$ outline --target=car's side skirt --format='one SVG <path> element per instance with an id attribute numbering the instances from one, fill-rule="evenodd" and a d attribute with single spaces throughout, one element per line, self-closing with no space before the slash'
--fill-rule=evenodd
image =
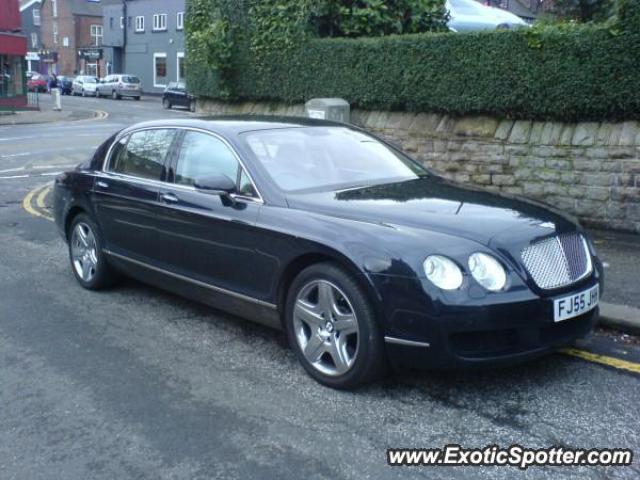
<path id="1" fill-rule="evenodd" d="M 109 258 L 109 262 L 117 269 L 142 281 L 192 299 L 270 327 L 280 329 L 282 328 L 277 305 L 200 281 L 105 249 L 103 251 Z"/>

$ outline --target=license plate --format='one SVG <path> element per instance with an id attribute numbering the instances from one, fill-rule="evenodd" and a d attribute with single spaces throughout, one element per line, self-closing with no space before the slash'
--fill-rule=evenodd
<path id="1" fill-rule="evenodd" d="M 558 322 L 578 316 L 596 307 L 599 301 L 599 285 L 597 284 L 594 286 L 581 292 L 560 298 L 554 300 L 554 321 Z"/>

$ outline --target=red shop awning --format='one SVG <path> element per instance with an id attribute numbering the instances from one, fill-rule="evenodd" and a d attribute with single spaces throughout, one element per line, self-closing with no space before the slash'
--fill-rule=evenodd
<path id="1" fill-rule="evenodd" d="M 25 36 L 19 35 L 0 33 L 0 54 L 8 55 L 12 55 L 25 56 L 27 51 L 27 40 Z"/>

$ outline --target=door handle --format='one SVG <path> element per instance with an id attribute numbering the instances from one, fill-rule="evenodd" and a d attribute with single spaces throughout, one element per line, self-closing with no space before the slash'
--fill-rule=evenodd
<path id="1" fill-rule="evenodd" d="M 179 201 L 178 197 L 175 194 L 171 193 L 163 193 L 162 195 L 161 193 L 161 198 L 164 202 L 169 203 L 175 203 Z"/>
<path id="2" fill-rule="evenodd" d="M 109 188 L 109 184 L 103 181 L 97 181 L 96 184 L 98 187 L 103 188 Z"/>

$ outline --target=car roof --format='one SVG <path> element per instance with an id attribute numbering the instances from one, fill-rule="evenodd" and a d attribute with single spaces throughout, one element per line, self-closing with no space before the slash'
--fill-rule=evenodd
<path id="1" fill-rule="evenodd" d="M 236 115 L 232 116 L 216 116 L 202 117 L 195 119 L 159 120 L 143 122 L 133 125 L 124 131 L 128 131 L 141 128 L 162 127 L 187 127 L 203 129 L 226 136 L 233 136 L 250 131 L 321 126 L 339 126 L 349 128 L 355 128 L 346 124 L 327 120 L 313 119 L 302 117 L 268 116 L 248 115 Z"/>

